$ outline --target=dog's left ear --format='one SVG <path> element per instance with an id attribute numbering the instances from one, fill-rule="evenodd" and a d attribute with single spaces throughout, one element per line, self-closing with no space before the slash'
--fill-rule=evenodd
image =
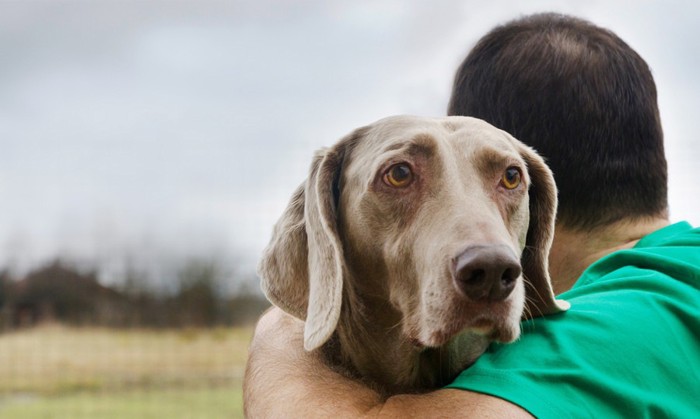
<path id="1" fill-rule="evenodd" d="M 557 206 L 557 191 L 555 182 L 551 171 L 542 158 L 534 150 L 515 139 L 516 146 L 527 165 L 530 179 L 529 196 L 529 223 L 526 240 L 526 244 L 521 257 L 521 262 L 526 288 L 526 306 L 523 317 L 529 318 L 563 311 L 569 309 L 569 303 L 555 298 L 550 278 L 548 256 L 552 244 Z"/>

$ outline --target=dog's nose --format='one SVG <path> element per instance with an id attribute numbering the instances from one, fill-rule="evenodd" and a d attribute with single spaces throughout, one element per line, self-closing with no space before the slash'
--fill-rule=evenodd
<path id="1" fill-rule="evenodd" d="M 515 287 L 516 279 L 521 275 L 521 266 L 518 259 L 510 248 L 504 245 L 494 245 L 490 246 L 476 246 L 468 248 L 453 259 L 453 279 L 458 290 L 472 300 L 476 300 L 493 302 L 505 300 Z"/>

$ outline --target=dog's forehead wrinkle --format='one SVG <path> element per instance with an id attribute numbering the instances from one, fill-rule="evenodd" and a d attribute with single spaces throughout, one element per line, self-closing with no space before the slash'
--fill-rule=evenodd
<path id="1" fill-rule="evenodd" d="M 437 140 L 433 135 L 426 133 L 421 133 L 409 138 L 402 138 L 391 141 L 390 140 L 377 156 L 377 164 L 392 158 L 400 158 L 402 157 L 410 159 L 419 156 L 430 158 L 435 154 L 435 150 L 437 146 Z"/>
<path id="2" fill-rule="evenodd" d="M 458 155 L 470 155 L 474 149 L 483 146 L 488 146 L 515 154 L 517 153 L 508 134 L 478 119 L 463 117 L 431 118 L 397 116 L 381 120 L 370 126 L 364 134 L 363 139 L 356 144 L 357 148 L 363 148 L 362 153 L 353 153 L 375 158 L 373 163 L 377 164 L 379 157 L 391 152 L 402 151 L 414 152 L 419 151 L 429 152 L 439 143 L 448 143 Z"/>

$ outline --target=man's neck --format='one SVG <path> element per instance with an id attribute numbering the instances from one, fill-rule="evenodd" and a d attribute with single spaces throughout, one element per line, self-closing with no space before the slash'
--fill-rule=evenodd
<path id="1" fill-rule="evenodd" d="M 552 278 L 555 294 L 559 294 L 570 289 L 586 268 L 599 259 L 615 251 L 633 247 L 642 237 L 668 225 L 669 221 L 664 217 L 660 217 L 633 221 L 621 221 L 608 226 L 598 228 L 594 230 L 584 231 L 569 229 L 559 224 L 556 225 L 553 243 L 549 257 L 550 273 Z"/>

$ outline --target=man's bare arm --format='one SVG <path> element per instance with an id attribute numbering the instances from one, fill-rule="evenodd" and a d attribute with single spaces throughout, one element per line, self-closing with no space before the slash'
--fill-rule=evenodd
<path id="1" fill-rule="evenodd" d="M 500 418 L 507 417 L 518 418 L 531 416 L 518 406 L 491 396 L 460 390 L 443 389 L 420 395 L 397 395 L 383 401 L 378 394 L 361 383 L 338 374 L 327 367 L 317 355 L 303 350 L 303 323 L 274 308 L 266 313 L 259 322 L 250 348 L 244 386 L 245 413 L 251 418 L 296 417 L 423 417 L 459 417 Z"/>

